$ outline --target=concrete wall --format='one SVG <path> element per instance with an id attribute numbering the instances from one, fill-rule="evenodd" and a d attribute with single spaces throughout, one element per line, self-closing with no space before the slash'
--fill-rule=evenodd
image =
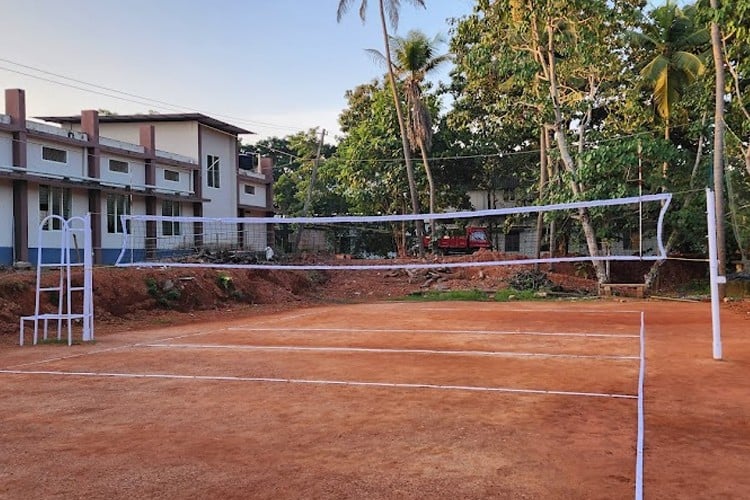
<path id="1" fill-rule="evenodd" d="M 9 180 L 0 179 L 0 266 L 13 264 L 13 200 L 12 182 Z"/>
<path id="2" fill-rule="evenodd" d="M 241 180 L 239 187 L 239 204 L 253 206 L 263 208 L 265 207 L 266 199 L 266 185 L 262 184 L 258 184 L 245 180 Z M 245 191 L 245 185 L 254 186 L 255 194 L 247 194 Z"/>
<path id="3" fill-rule="evenodd" d="M 107 219 L 107 195 L 103 193 L 100 210 L 103 215 L 103 220 L 101 242 L 101 249 L 103 264 L 114 264 L 121 251 L 125 235 L 121 233 L 112 233 L 108 232 Z M 145 214 L 146 208 L 145 197 L 141 196 L 132 196 L 130 210 L 130 214 Z"/>
<path id="4" fill-rule="evenodd" d="M 198 122 L 148 122 L 154 125 L 157 149 L 180 154 L 198 160 Z M 113 139 L 138 144 L 140 140 L 139 123 L 110 123 L 100 122 L 100 134 Z"/>
<path id="5" fill-rule="evenodd" d="M 118 185 L 138 187 L 145 187 L 145 166 L 144 162 L 129 157 L 103 153 L 101 156 L 100 167 L 100 177 L 101 181 Z M 114 160 L 128 163 L 128 172 L 124 173 L 110 170 L 110 160 Z"/>
<path id="6" fill-rule="evenodd" d="M 59 250 L 61 243 L 62 232 L 58 230 L 46 230 L 41 232 L 41 242 L 39 237 L 40 233 L 39 229 L 41 218 L 39 207 L 39 185 L 35 184 L 29 184 L 29 200 L 28 217 L 30 258 L 34 264 L 37 260 L 37 249 L 41 246 L 43 250 L 43 262 L 60 262 L 60 256 Z M 71 216 L 84 216 L 88 211 L 88 193 L 83 189 L 69 188 L 71 193 Z M 81 242 L 79 247 L 83 248 L 83 242 Z M 74 262 L 79 260 L 73 257 Z M 71 249 L 75 246 L 71 244 Z"/>
<path id="7" fill-rule="evenodd" d="M 237 142 L 234 136 L 213 130 L 207 127 L 201 126 L 201 154 L 200 163 L 202 174 L 202 191 L 203 197 L 211 200 L 204 204 L 203 215 L 207 217 L 235 217 L 237 213 Z M 207 160 L 208 155 L 220 157 L 220 179 L 219 188 L 208 187 Z"/>
<path id="8" fill-rule="evenodd" d="M 85 151 L 81 148 L 61 144 L 49 141 L 40 140 L 39 138 L 34 138 L 28 141 L 27 150 L 27 170 L 31 172 L 40 172 L 56 176 L 82 178 L 87 176 L 87 168 Z M 55 161 L 44 160 L 42 156 L 43 147 L 48 147 L 59 150 L 63 150 L 67 152 L 67 161 L 63 163 Z"/>
<path id="9" fill-rule="evenodd" d="M 193 193 L 192 182 L 192 171 L 186 169 L 182 169 L 177 167 L 156 165 L 156 187 L 172 191 L 179 191 L 187 193 Z M 165 178 L 165 171 L 167 170 L 178 173 L 179 180 L 175 181 L 169 180 Z"/>
<path id="10" fill-rule="evenodd" d="M 12 182 L 9 180 L 0 179 L 0 265 L 7 265 L 12 264 L 13 258 L 13 205 L 12 201 L 13 195 L 12 186 Z M 8 167 L 12 165 L 12 135 L 0 132 L 0 170 L 3 167 Z"/>
<path id="11" fill-rule="evenodd" d="M 9 134 L 0 132 L 0 168 L 10 166 L 12 166 L 12 136 Z"/>

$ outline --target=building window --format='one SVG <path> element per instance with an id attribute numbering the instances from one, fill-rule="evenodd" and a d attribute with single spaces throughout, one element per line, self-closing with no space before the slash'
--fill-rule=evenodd
<path id="1" fill-rule="evenodd" d="M 50 147 L 42 146 L 42 157 L 44 160 L 56 162 L 61 163 L 67 163 L 67 151 Z"/>
<path id="2" fill-rule="evenodd" d="M 255 186 L 246 184 L 244 186 L 244 190 L 245 194 L 254 195 L 255 193 Z"/>
<path id="3" fill-rule="evenodd" d="M 123 226 L 120 217 L 122 215 L 130 215 L 130 200 L 128 195 L 116 194 L 111 193 L 107 195 L 107 232 L 111 234 L 129 232 L 130 226 L 128 220 L 125 227 L 126 231 L 123 231 Z"/>
<path id="4" fill-rule="evenodd" d="M 180 177 L 179 172 L 171 170 L 164 170 L 164 179 L 168 181 L 173 181 L 178 182 Z"/>
<path id="5" fill-rule="evenodd" d="M 124 161 L 109 159 L 109 170 L 113 172 L 121 173 L 125 173 L 125 174 L 129 173 L 129 163 Z"/>
<path id="6" fill-rule="evenodd" d="M 180 217 L 180 202 L 169 200 L 162 200 L 162 215 L 169 217 Z M 181 234 L 179 221 L 162 221 L 162 234 L 165 236 L 175 236 Z"/>
<path id="7" fill-rule="evenodd" d="M 211 155 L 207 155 L 207 183 L 208 187 L 219 188 L 220 186 L 220 161 L 218 156 Z"/>
<path id="8" fill-rule="evenodd" d="M 39 185 L 39 204 L 40 224 L 47 216 L 54 215 L 62 217 L 67 220 L 70 216 L 71 212 L 71 193 L 69 188 L 63 188 L 45 185 Z M 43 230 L 62 230 L 62 221 L 57 218 L 53 218 L 44 225 Z"/>
<path id="9" fill-rule="evenodd" d="M 505 235 L 504 250 L 506 252 L 520 252 L 520 232 L 516 231 L 511 231 Z"/>

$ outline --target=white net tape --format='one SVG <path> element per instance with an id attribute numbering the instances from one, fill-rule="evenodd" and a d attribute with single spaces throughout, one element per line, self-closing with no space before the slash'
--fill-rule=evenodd
<path id="1" fill-rule="evenodd" d="M 345 269 L 349 270 L 445 268 L 564 262 L 619 261 L 653 261 L 667 258 L 663 242 L 664 217 L 672 197 L 669 192 L 635 197 L 445 213 L 369 216 L 301 217 L 248 217 L 218 218 L 145 215 L 122 215 L 122 227 L 127 228 L 116 265 L 146 267 L 198 267 L 303 270 Z M 513 245 L 511 240 L 519 238 L 518 226 L 530 233 L 538 214 L 558 221 L 561 236 L 573 246 L 575 251 L 556 256 L 538 257 L 520 251 L 520 245 Z M 618 227 L 637 228 L 641 248 L 635 251 L 627 241 L 600 249 L 592 256 L 581 243 L 579 219 L 582 210 L 591 216 L 601 228 L 618 222 Z M 504 245 L 504 253 L 494 260 L 468 261 L 451 261 L 439 258 L 438 254 L 466 252 L 488 247 L 497 250 Z M 413 254 L 418 246 L 416 224 L 425 225 L 429 228 L 423 245 L 436 255 L 431 260 L 395 258 Z M 487 239 L 486 245 L 476 241 Z M 646 250 L 643 242 L 648 239 Z"/>

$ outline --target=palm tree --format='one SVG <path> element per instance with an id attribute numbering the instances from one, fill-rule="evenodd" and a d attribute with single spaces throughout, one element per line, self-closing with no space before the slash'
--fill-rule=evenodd
<path id="1" fill-rule="evenodd" d="M 394 48 L 395 58 L 394 68 L 396 73 L 403 78 L 407 108 L 407 120 L 406 124 L 407 136 L 412 151 L 420 151 L 429 187 L 429 193 L 430 213 L 436 213 L 436 190 L 428 158 L 428 154 L 432 146 L 433 130 L 431 113 L 424 98 L 422 85 L 427 74 L 451 58 L 449 54 L 435 55 L 437 45 L 443 43 L 443 39 L 438 35 L 431 40 L 421 31 L 411 30 L 405 38 L 395 37 L 391 39 Z M 387 61 L 384 55 L 375 49 L 369 51 L 374 57 L 385 63 Z"/>
<path id="2" fill-rule="evenodd" d="M 724 108 L 725 86 L 725 80 L 723 50 L 723 44 L 719 25 L 714 17 L 710 24 L 712 50 L 715 69 L 715 101 L 714 134 L 713 176 L 715 195 L 716 225 L 718 248 L 719 273 L 723 276 L 726 263 L 726 242 L 724 218 L 724 147 L 725 113 Z M 710 7 L 714 12 L 718 10 L 718 0 L 710 0 Z M 725 287 L 722 283 L 719 288 L 720 298 L 724 299 Z"/>
<path id="3" fill-rule="evenodd" d="M 393 66 L 388 63 L 388 75 L 398 119 L 399 128 L 408 180 L 413 212 L 415 215 L 420 213 L 420 206 L 408 142 L 404 117 L 398 93 Z M 401 0 L 378 0 L 380 18 L 384 44 L 386 60 L 392 62 L 388 29 L 386 18 L 386 13 L 391 25 L 394 29 L 398 26 L 399 12 Z M 340 0 L 337 11 L 337 18 L 339 22 L 352 4 L 354 0 Z M 416 232 L 420 256 L 424 256 L 423 231 L 420 223 L 416 223 Z M 365 22 L 368 0 L 360 0 L 359 17 Z M 409 0 L 414 6 L 425 7 L 425 0 Z"/>
<path id="4" fill-rule="evenodd" d="M 655 112 L 664 120 L 665 126 L 664 138 L 670 140 L 670 119 L 674 105 L 679 101 L 686 88 L 705 71 L 705 65 L 699 56 L 692 52 L 708 42 L 708 33 L 706 29 L 696 26 L 692 8 L 688 8 L 684 11 L 671 1 L 667 0 L 666 4 L 653 10 L 650 15 L 652 22 L 645 27 L 643 31 L 632 33 L 634 44 L 654 55 L 640 71 L 641 76 L 651 88 Z"/>

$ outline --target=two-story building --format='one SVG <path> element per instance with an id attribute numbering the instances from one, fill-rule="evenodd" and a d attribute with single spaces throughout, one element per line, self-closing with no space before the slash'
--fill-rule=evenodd
<path id="1" fill-rule="evenodd" d="M 80 116 L 42 117 L 36 120 L 27 119 L 24 90 L 10 89 L 5 91 L 5 112 L 0 117 L 0 266 L 19 261 L 34 261 L 38 248 L 54 262 L 59 240 L 55 221 L 43 229 L 40 242 L 37 229 L 43 217 L 52 214 L 67 217 L 92 213 L 92 241 L 96 263 L 113 263 L 120 251 L 123 232 L 119 214 L 219 217 L 272 216 L 272 162 L 266 157 L 249 169 L 239 163 L 238 136 L 252 132 L 202 114 L 101 115 L 94 110 L 82 111 Z M 152 230 L 158 233 L 171 232 L 182 235 L 187 243 L 205 236 L 197 224 L 154 224 Z M 266 244 L 263 234 L 251 240 L 262 249 Z"/>

